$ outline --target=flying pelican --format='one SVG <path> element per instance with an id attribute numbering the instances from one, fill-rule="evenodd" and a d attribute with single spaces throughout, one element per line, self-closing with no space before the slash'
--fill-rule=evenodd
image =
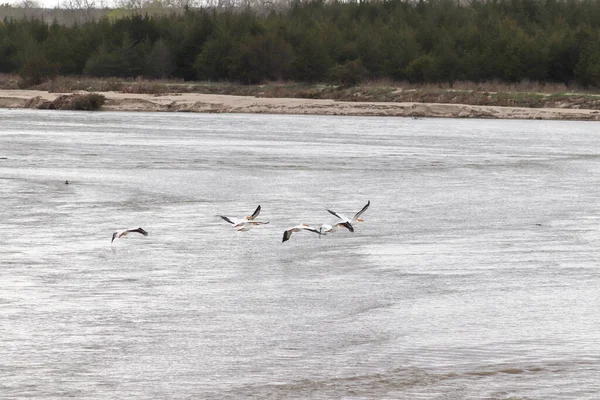
<path id="1" fill-rule="evenodd" d="M 342 214 L 329 210 L 327 210 L 327 211 L 341 220 L 336 223 L 337 225 L 342 224 L 348 228 L 349 230 L 353 232 L 353 227 L 351 230 L 351 224 L 358 222 L 362 222 L 364 221 L 360 217 L 367 209 L 370 205 L 370 199 L 368 202 L 360 211 L 356 213 L 352 219 L 350 219 Z M 350 225 L 350 227 L 346 225 L 346 224 Z"/>
<path id="2" fill-rule="evenodd" d="M 282 243 L 288 241 L 290 238 L 293 232 L 299 232 L 303 230 L 305 230 L 316 233 L 320 235 L 322 235 L 321 234 L 320 230 L 306 224 L 299 224 L 285 231 L 284 230 Z"/>
<path id="3" fill-rule="evenodd" d="M 268 224 L 268 221 L 256 221 L 245 219 L 237 219 L 219 215 L 219 217 L 232 225 L 232 227 L 238 231 L 247 231 L 258 225 Z"/>
<path id="4" fill-rule="evenodd" d="M 260 214 L 261 208 L 260 204 L 258 206 L 253 213 L 253 214 L 246 216 L 242 219 L 233 218 L 220 215 L 218 216 L 220 217 L 233 225 L 235 225 L 241 222 L 252 221 Z"/>
<path id="5" fill-rule="evenodd" d="M 319 229 L 319 230 L 323 235 L 328 233 L 332 233 L 336 231 L 339 227 L 343 227 L 347 228 L 350 232 L 354 232 L 354 228 L 349 222 L 345 222 L 341 221 L 343 222 L 337 222 L 332 225 L 328 224 L 322 224 Z"/>
<path id="6" fill-rule="evenodd" d="M 241 219 L 235 218 L 219 215 L 220 218 L 231 224 L 233 228 L 234 228 L 238 231 L 247 231 L 251 229 L 257 225 L 268 224 L 268 221 L 264 222 L 260 221 L 254 221 L 256 217 L 260 214 L 261 208 L 260 204 L 252 214 L 247 216 Z"/>
<path id="7" fill-rule="evenodd" d="M 113 233 L 111 243 L 113 242 L 115 238 L 120 238 L 127 235 L 128 234 L 134 232 L 142 234 L 144 236 L 148 236 L 148 232 L 147 232 L 143 229 L 140 227 L 136 229 L 132 229 L 121 231 L 117 231 Z"/>

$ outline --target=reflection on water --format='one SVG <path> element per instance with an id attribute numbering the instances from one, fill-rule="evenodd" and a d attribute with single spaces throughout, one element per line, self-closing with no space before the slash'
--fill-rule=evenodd
<path id="1" fill-rule="evenodd" d="M 379 398 L 422 399 L 595 398 L 600 388 L 598 292 L 600 163 L 599 142 L 594 123 L 293 116 L 120 113 L 84 113 L 0 110 L 0 374 L 0 397 L 78 398 Z M 282 231 L 301 222 L 320 225 L 334 221 L 326 208 L 352 215 L 369 200 L 372 204 L 353 234 L 344 230 L 325 236 L 296 232 L 290 241 L 281 244 Z M 271 223 L 245 232 L 236 232 L 217 215 L 246 216 L 260 203 L 262 219 Z M 150 236 L 132 235 L 110 242 L 114 230 L 143 227 Z"/>

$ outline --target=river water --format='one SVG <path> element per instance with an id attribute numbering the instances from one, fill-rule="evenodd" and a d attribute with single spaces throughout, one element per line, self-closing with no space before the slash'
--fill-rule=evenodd
<path id="1" fill-rule="evenodd" d="M 0 109 L 0 398 L 275 399 L 597 399 L 600 391 L 600 132 L 598 123 L 571 122 L 154 113 L 84 113 Z M 322 224 L 334 221 L 327 208 L 352 216 L 370 200 L 371 204 L 353 233 L 344 230 L 322 237 L 310 232 L 294 233 L 287 243 L 280 242 L 284 230 L 298 223 Z M 216 215 L 243 217 L 262 205 L 260 219 L 271 223 L 238 233 Z M 110 243 L 114 230 L 139 227 L 149 232 L 148 238 L 134 233 Z"/>

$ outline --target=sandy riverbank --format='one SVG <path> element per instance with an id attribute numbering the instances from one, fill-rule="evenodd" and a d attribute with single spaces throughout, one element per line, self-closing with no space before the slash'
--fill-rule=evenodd
<path id="1" fill-rule="evenodd" d="M 460 104 L 374 102 L 349 102 L 330 100 L 286 98 L 269 98 L 191 93 L 160 95 L 136 94 L 109 92 L 99 92 L 107 98 L 102 110 L 107 111 L 146 111 L 169 112 L 232 113 L 262 113 L 285 114 L 388 116 L 419 117 L 480 118 L 517 119 L 591 120 L 600 120 L 600 110 L 556 108 L 536 108 L 483 106 Z M 63 93 L 52 93 L 44 91 L 20 90 L 0 90 L 0 108 L 36 108 L 42 101 L 52 101 Z"/>

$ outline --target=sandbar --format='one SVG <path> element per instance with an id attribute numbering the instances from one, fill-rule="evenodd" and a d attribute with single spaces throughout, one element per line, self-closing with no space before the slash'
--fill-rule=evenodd
<path id="1" fill-rule="evenodd" d="M 295 98 L 264 98 L 260 97 L 193 93 L 176 93 L 156 95 L 113 92 L 96 92 L 105 96 L 106 100 L 100 111 L 180 112 L 217 113 L 255 113 L 278 114 L 318 115 L 373 116 L 464 118 L 566 120 L 586 120 L 595 121 L 600 120 L 600 110 L 564 108 L 533 108 L 434 103 L 396 102 L 360 102 Z M 0 90 L 0 108 L 36 108 L 39 103 L 45 101 L 52 101 L 62 94 L 73 94 L 30 90 Z"/>

